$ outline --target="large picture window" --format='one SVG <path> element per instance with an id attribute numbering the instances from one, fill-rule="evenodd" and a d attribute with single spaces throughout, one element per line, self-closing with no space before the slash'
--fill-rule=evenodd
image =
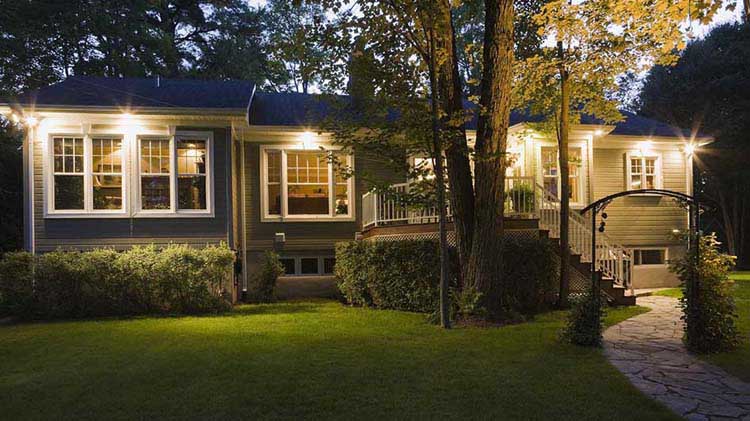
<path id="1" fill-rule="evenodd" d="M 262 162 L 261 171 L 263 190 L 262 199 L 265 218 L 315 219 L 326 218 L 336 218 L 345 219 L 353 217 L 351 205 L 353 192 L 352 178 L 346 176 L 339 168 L 351 166 L 351 157 L 334 151 L 270 148 L 261 148 Z"/>

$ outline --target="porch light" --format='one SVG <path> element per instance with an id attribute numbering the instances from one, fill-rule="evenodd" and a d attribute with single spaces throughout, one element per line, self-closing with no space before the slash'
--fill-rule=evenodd
<path id="1" fill-rule="evenodd" d="M 684 149 L 684 153 L 689 156 L 692 155 L 695 151 L 696 146 L 692 143 L 689 143 L 685 145 Z"/>
<path id="2" fill-rule="evenodd" d="M 301 144 L 302 148 L 306 150 L 309 149 L 313 149 L 317 146 L 316 137 L 312 132 L 306 131 L 300 135 Z"/>
<path id="3" fill-rule="evenodd" d="M 33 127 L 37 125 L 38 121 L 39 120 L 35 117 L 31 116 L 25 118 L 25 122 L 29 127 Z"/>
<path id="4" fill-rule="evenodd" d="M 639 148 L 642 155 L 646 155 L 646 154 L 651 152 L 653 145 L 651 138 L 646 140 L 639 143 Z"/>
<path id="5" fill-rule="evenodd" d="M 603 133 L 604 133 L 602 129 L 597 129 L 594 131 L 594 135 L 598 137 L 599 136 L 603 135 Z"/>
<path id="6" fill-rule="evenodd" d="M 131 120 L 133 116 L 132 115 L 132 114 L 128 112 L 124 112 L 123 114 L 122 112 L 122 118 L 125 120 Z"/>

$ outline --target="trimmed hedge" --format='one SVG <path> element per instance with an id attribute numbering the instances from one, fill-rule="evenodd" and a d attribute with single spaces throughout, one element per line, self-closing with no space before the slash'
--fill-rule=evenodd
<path id="1" fill-rule="evenodd" d="M 135 246 L 124 253 L 105 248 L 84 252 L 56 251 L 35 256 L 25 252 L 6 253 L 0 261 L 0 313 L 27 319 L 43 319 L 133 315 L 155 313 L 177 313 L 192 314 L 223 311 L 231 307 L 224 288 L 230 279 L 234 257 L 233 252 L 224 245 L 199 249 L 181 245 L 170 245 L 160 249 L 153 246 Z"/>
<path id="2" fill-rule="evenodd" d="M 429 313 L 437 310 L 439 299 L 439 279 L 440 271 L 438 242 L 434 240 L 373 241 L 363 241 L 337 243 L 335 272 L 338 286 L 346 302 L 353 305 Z M 513 299 L 515 310 L 526 313 L 538 312 L 550 302 L 556 285 L 558 272 L 549 241 L 540 239 L 522 239 L 507 238 L 504 243 L 504 279 Z M 456 253 L 451 249 L 451 273 L 455 275 L 458 267 Z M 451 288 L 456 288 L 456 278 L 451 280 Z"/>
<path id="3" fill-rule="evenodd" d="M 278 278 L 285 273 L 284 268 L 279 260 L 278 254 L 272 251 L 265 251 L 263 261 L 260 268 L 253 276 L 250 283 L 248 293 L 248 301 L 256 303 L 268 303 L 274 300 L 275 289 Z"/>

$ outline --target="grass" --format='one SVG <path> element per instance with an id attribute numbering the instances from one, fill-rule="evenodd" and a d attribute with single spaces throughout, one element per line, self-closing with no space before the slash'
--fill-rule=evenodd
<path id="1" fill-rule="evenodd" d="M 219 316 L 58 322 L 0 326 L 0 406 L 4 419 L 185 419 L 330 418 L 341 419 L 406 418 L 601 419 L 669 419 L 673 416 L 664 407 L 641 394 L 594 349 L 583 349 L 557 342 L 556 336 L 564 321 L 564 313 L 556 312 L 541 315 L 532 322 L 500 328 L 464 328 L 447 331 L 426 323 L 423 315 L 345 307 L 335 302 L 323 301 L 240 306 L 232 313 Z M 609 325 L 647 310 L 635 307 L 610 311 L 606 321 Z"/>
<path id="2" fill-rule="evenodd" d="M 736 281 L 733 287 L 733 295 L 737 306 L 738 314 L 737 324 L 741 334 L 741 345 L 737 350 L 730 352 L 704 356 L 706 360 L 720 366 L 729 372 L 746 381 L 750 382 L 750 271 L 744 272 L 734 272 L 730 277 Z M 682 291 L 679 287 L 658 291 L 654 295 L 667 296 L 677 298 L 682 297 Z"/>

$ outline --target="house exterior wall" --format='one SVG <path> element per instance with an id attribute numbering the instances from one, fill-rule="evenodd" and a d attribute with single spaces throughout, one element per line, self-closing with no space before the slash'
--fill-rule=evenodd
<path id="1" fill-rule="evenodd" d="M 33 149 L 33 232 L 34 250 L 39 253 L 60 248 L 81 250 L 99 247 L 112 247 L 120 249 L 140 244 L 155 244 L 184 243 L 196 246 L 229 242 L 232 223 L 231 189 L 230 178 L 231 159 L 229 153 L 231 130 L 228 124 L 224 127 L 194 125 L 175 125 L 176 131 L 207 131 L 213 133 L 212 147 L 213 173 L 211 180 L 214 201 L 213 216 L 189 217 L 138 217 L 133 215 L 113 217 L 46 217 L 45 212 L 45 160 L 49 158 L 45 147 L 49 135 L 60 132 L 73 133 L 74 128 L 50 127 L 40 130 L 35 130 L 31 144 Z M 135 170 L 129 159 L 125 171 L 126 177 L 130 178 Z M 133 195 L 133 185 L 126 194 Z M 129 148 L 127 137 L 125 137 L 125 148 Z M 118 134 L 112 130 L 107 134 Z M 160 126 L 165 132 L 167 126 Z"/>

